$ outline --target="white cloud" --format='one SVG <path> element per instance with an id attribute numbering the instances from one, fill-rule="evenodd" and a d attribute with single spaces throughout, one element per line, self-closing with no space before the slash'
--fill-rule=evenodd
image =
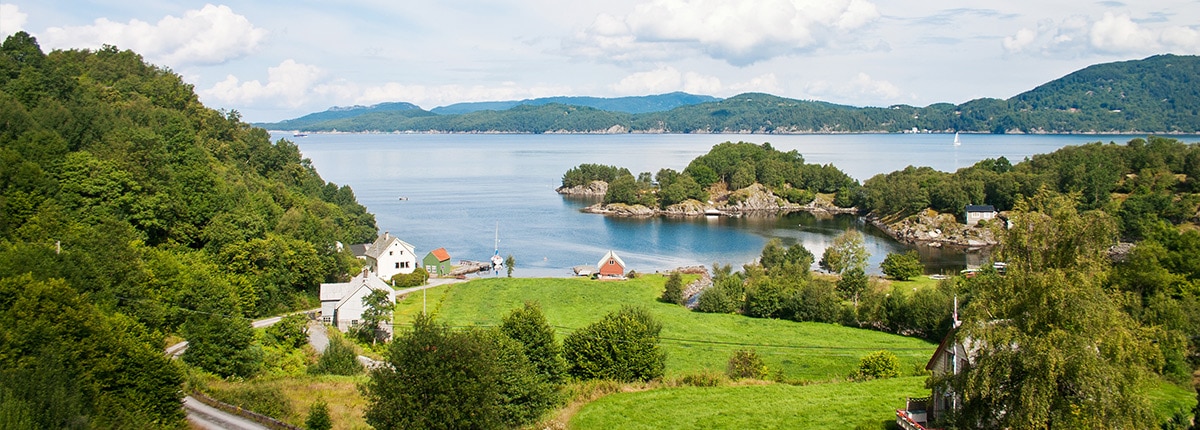
<path id="1" fill-rule="evenodd" d="M 24 30 L 24 26 L 27 21 L 28 15 L 20 11 L 18 6 L 13 4 L 0 4 L 0 38 L 4 38 L 17 32 Z"/>
<path id="2" fill-rule="evenodd" d="M 575 52 L 579 55 L 619 61 L 643 59 L 661 59 L 665 56 L 678 57 L 681 50 L 704 54 L 737 66 L 743 66 L 772 58 L 836 45 L 840 38 L 853 37 L 853 32 L 878 19 L 880 15 L 875 5 L 867 0 L 769 0 L 754 2 L 735 0 L 652 0 L 635 7 L 631 14 L 621 17 L 604 14 L 598 16 L 590 27 L 577 36 Z"/>
<path id="3" fill-rule="evenodd" d="M 1137 52 L 1147 49 L 1154 49 L 1158 46 L 1159 38 L 1156 32 L 1142 27 L 1136 23 L 1127 15 L 1115 15 L 1110 12 L 1106 12 L 1102 19 L 1092 24 L 1090 35 L 1091 45 L 1098 50 L 1116 53 L 1130 53 Z"/>
<path id="4" fill-rule="evenodd" d="M 865 73 L 860 72 L 850 79 L 840 82 L 816 81 L 807 85 L 805 91 L 819 100 L 836 100 L 840 103 L 863 104 L 870 104 L 883 102 L 900 102 L 904 97 L 904 93 L 894 84 L 886 80 L 876 79 Z"/>
<path id="5" fill-rule="evenodd" d="M 295 108 L 303 106 L 311 100 L 312 89 L 323 75 L 322 71 L 316 66 L 302 64 L 290 59 L 283 61 L 279 66 L 268 68 L 268 82 L 264 84 L 257 80 L 242 82 L 235 76 L 229 75 L 209 89 L 201 91 L 201 95 L 227 104 L 244 105 L 264 104 L 281 105 Z"/>
<path id="6" fill-rule="evenodd" d="M 1036 30 L 1025 28 L 1019 29 L 1015 35 L 1003 38 L 1002 46 L 1009 54 L 1028 53 L 1055 56 L 1085 56 L 1093 54 L 1121 54 L 1144 55 L 1165 52 L 1184 54 L 1200 54 L 1200 31 L 1187 26 L 1156 26 L 1151 23 L 1143 24 L 1129 15 L 1106 12 L 1098 19 L 1076 15 L 1058 21 L 1046 20 L 1041 22 Z"/>
<path id="7" fill-rule="evenodd" d="M 146 57 L 152 62 L 175 67 L 194 64 L 218 64 L 254 53 L 268 32 L 256 27 L 245 17 L 234 12 L 228 6 L 208 4 L 198 10 L 188 10 L 182 17 L 166 16 L 154 24 L 134 19 L 126 23 L 115 22 L 104 18 L 96 19 L 92 25 L 71 27 L 51 27 L 38 37 L 45 45 L 54 48 L 97 48 L 106 43 L 122 49 L 131 49 Z"/>

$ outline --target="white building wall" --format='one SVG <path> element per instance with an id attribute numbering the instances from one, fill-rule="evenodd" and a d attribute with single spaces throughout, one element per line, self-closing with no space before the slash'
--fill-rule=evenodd
<path id="1" fill-rule="evenodd" d="M 413 249 L 405 246 L 398 240 L 392 240 L 387 249 L 381 252 L 375 263 L 375 271 L 378 277 L 386 281 L 390 281 L 391 277 L 400 273 L 408 274 L 413 272 L 418 265 L 417 258 Z"/>

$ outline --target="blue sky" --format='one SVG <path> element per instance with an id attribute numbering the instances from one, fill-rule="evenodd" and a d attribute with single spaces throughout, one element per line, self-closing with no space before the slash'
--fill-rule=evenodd
<path id="1" fill-rule="evenodd" d="M 860 106 L 923 105 L 938 102 L 959 103 L 979 97 L 1006 98 L 1091 64 L 1141 58 L 1160 53 L 1200 54 L 1200 0 L 1120 2 L 908 0 L 619 0 L 569 2 L 545 0 L 481 0 L 231 1 L 216 3 L 125 0 L 77 1 L 0 1 L 0 35 L 23 30 L 37 37 L 43 49 L 98 48 L 104 43 L 139 52 L 151 62 L 179 72 L 209 107 L 239 110 L 247 121 L 277 121 L 333 107 L 405 100 L 427 109 L 459 102 L 521 99 L 562 95 L 613 97 L 682 91 L 725 97 L 751 91 Z"/>

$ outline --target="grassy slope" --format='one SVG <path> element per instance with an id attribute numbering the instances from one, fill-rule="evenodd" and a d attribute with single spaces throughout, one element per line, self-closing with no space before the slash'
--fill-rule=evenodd
<path id="1" fill-rule="evenodd" d="M 903 407 L 905 397 L 929 395 L 924 386 L 925 377 L 907 377 L 854 383 L 831 383 L 796 386 L 780 384 L 705 388 L 697 387 L 668 388 L 641 392 L 612 394 L 585 406 L 570 422 L 571 429 L 628 429 L 647 428 L 662 429 L 737 428 L 855 428 L 858 424 L 870 423 L 876 428 L 886 421 L 895 421 L 895 409 Z"/>
<path id="2" fill-rule="evenodd" d="M 583 279 L 525 278 L 475 280 L 467 283 L 427 290 L 427 307 L 439 320 L 457 326 L 473 325 L 486 326 L 498 324 L 502 316 L 527 301 L 539 301 L 550 324 L 556 327 L 560 338 L 572 330 L 595 322 L 606 313 L 626 304 L 645 306 L 663 322 L 662 343 L 668 354 L 667 374 L 674 375 L 708 369 L 723 371 L 728 357 L 736 349 L 754 348 L 763 356 L 772 373 L 782 370 L 784 378 L 794 381 L 827 381 L 843 378 L 856 368 L 859 358 L 876 350 L 889 349 L 902 359 L 902 371 L 909 374 L 924 366 L 936 345 L 918 339 L 827 324 L 749 318 L 744 316 L 694 313 L 680 306 L 656 302 L 666 278 L 659 276 L 645 276 L 622 282 L 602 282 Z M 401 326 L 407 324 L 413 315 L 421 311 L 422 295 L 416 292 L 397 305 L 396 320 Z"/>

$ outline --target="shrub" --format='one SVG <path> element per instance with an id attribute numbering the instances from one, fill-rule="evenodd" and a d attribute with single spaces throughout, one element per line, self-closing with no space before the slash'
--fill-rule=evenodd
<path id="1" fill-rule="evenodd" d="M 732 379 L 765 379 L 768 374 L 768 369 L 756 350 L 737 350 L 729 359 L 727 364 L 726 375 Z"/>
<path id="2" fill-rule="evenodd" d="M 719 372 L 705 369 L 699 372 L 682 375 L 677 381 L 678 385 L 701 387 L 714 387 L 719 386 L 725 382 L 725 376 Z"/>
<path id="3" fill-rule="evenodd" d="M 391 278 L 392 285 L 396 288 L 406 288 L 424 285 L 428 281 L 429 273 L 423 268 L 418 266 L 413 272 L 408 274 L 398 273 Z"/>
<path id="4" fill-rule="evenodd" d="M 569 374 L 582 379 L 611 379 L 619 381 L 645 381 L 661 377 L 664 371 L 666 355 L 659 346 L 660 323 L 644 308 L 626 306 L 618 311 L 610 313 L 597 322 L 574 332 L 564 340 L 564 357 L 567 361 Z"/>
<path id="5" fill-rule="evenodd" d="M 745 315 L 762 318 L 778 318 L 789 317 L 792 315 L 785 315 L 784 311 L 791 296 L 796 293 L 796 288 L 791 281 L 781 278 L 760 277 L 752 278 L 745 295 Z"/>
<path id="6" fill-rule="evenodd" d="M 352 375 L 362 373 L 364 369 L 357 359 L 357 355 L 352 345 L 337 333 L 330 332 L 329 344 L 316 363 L 308 368 L 308 374 Z"/>
<path id="7" fill-rule="evenodd" d="M 565 369 L 565 364 L 561 355 L 562 349 L 556 340 L 553 328 L 547 323 L 540 307 L 537 303 L 526 303 L 523 308 L 515 309 L 503 318 L 499 331 L 523 345 L 523 351 L 527 358 L 546 379 L 554 384 L 562 380 Z"/>
<path id="8" fill-rule="evenodd" d="M 789 301 L 788 307 L 791 312 L 791 319 L 798 321 L 824 322 L 828 323 L 837 321 L 840 313 L 840 301 L 832 283 L 822 281 L 812 281 L 802 288 L 795 292 Z"/>
<path id="9" fill-rule="evenodd" d="M 886 350 L 881 350 L 870 354 L 862 358 L 857 371 L 853 376 L 857 379 L 879 379 L 896 377 L 900 375 L 900 364 L 899 360 L 895 354 Z"/>
<path id="10" fill-rule="evenodd" d="M 332 424 L 328 406 L 324 401 L 319 400 L 311 406 L 307 417 L 305 421 L 305 428 L 308 430 L 331 430 Z"/>
<path id="11" fill-rule="evenodd" d="M 684 305 L 683 290 L 683 286 L 682 277 L 679 272 L 672 272 L 668 278 L 664 286 L 664 290 L 660 298 L 660 301 L 668 303 L 672 303 L 680 305 Z"/>
<path id="12" fill-rule="evenodd" d="M 914 251 L 909 251 L 902 253 L 889 253 L 880 266 L 885 275 L 896 280 L 906 280 L 921 276 L 924 271 L 924 266 L 920 263 L 918 254 Z"/>
<path id="13" fill-rule="evenodd" d="M 266 340 L 270 343 L 285 346 L 289 348 L 300 348 L 308 342 L 307 323 L 306 317 L 302 314 L 292 314 L 283 317 L 280 321 L 266 328 L 265 332 Z"/>
<path id="14" fill-rule="evenodd" d="M 709 313 L 733 313 L 741 309 L 744 292 L 742 281 L 739 277 L 731 275 L 717 277 L 713 285 L 701 292 L 696 305 L 695 311 Z"/>
<path id="15" fill-rule="evenodd" d="M 387 365 L 372 370 L 363 392 L 368 404 L 364 417 L 367 423 L 376 428 L 483 428 L 516 427 L 529 424 L 554 405 L 554 388 L 527 358 L 520 343 L 504 335 L 498 330 L 473 329 L 454 331 L 445 325 L 437 325 L 428 315 L 416 315 L 412 330 L 398 337 L 389 347 L 386 354 Z"/>

